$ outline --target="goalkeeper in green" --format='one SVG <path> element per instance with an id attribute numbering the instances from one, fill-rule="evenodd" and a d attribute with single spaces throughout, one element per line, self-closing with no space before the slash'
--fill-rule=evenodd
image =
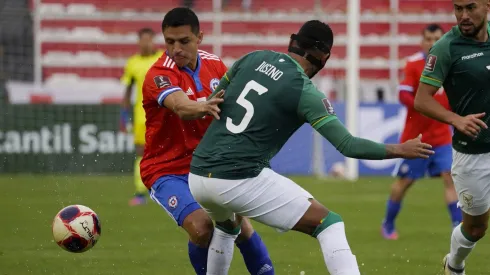
<path id="1" fill-rule="evenodd" d="M 419 137 L 403 144 L 385 145 L 354 137 L 348 132 L 337 118 L 332 106 L 323 93 L 318 91 L 310 79 L 322 69 L 328 60 L 333 42 L 333 32 L 327 24 L 315 20 L 306 22 L 297 34 L 292 34 L 288 54 L 269 51 L 255 51 L 239 59 L 222 79 L 216 91 L 225 90 L 224 101 L 220 106 L 220 119 L 213 121 L 194 153 L 189 178 L 190 189 L 194 197 L 223 230 L 213 236 L 210 246 L 208 261 L 221 261 L 223 266 L 228 266 L 233 256 L 233 242 L 217 242 L 224 239 L 234 239 L 239 232 L 240 216 L 247 217 L 282 231 L 293 230 L 300 231 L 318 239 L 330 274 L 359 274 L 356 258 L 351 252 L 344 230 L 344 224 L 340 215 L 328 209 L 314 199 L 312 195 L 289 179 L 270 170 L 270 159 L 274 156 L 297 129 L 307 122 L 327 139 L 343 154 L 348 157 L 367 159 L 408 158 L 426 158 L 433 153 L 430 146 L 421 142 Z M 226 274 L 226 270 L 208 270 L 208 274 Z"/>

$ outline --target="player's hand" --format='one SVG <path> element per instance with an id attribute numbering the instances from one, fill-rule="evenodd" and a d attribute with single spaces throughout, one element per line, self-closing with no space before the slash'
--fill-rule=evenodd
<path id="1" fill-rule="evenodd" d="M 123 108 L 121 109 L 120 118 L 120 124 L 119 122 L 120 131 L 125 133 L 131 131 L 131 126 L 130 117 L 128 109 Z"/>
<path id="2" fill-rule="evenodd" d="M 428 158 L 435 153 L 432 149 L 431 151 L 432 147 L 430 144 L 424 143 L 421 140 L 422 136 L 421 133 L 418 137 L 407 141 L 402 144 L 397 145 L 399 150 L 398 155 L 402 158 L 408 159 L 423 158 Z"/>
<path id="3" fill-rule="evenodd" d="M 486 114 L 487 113 L 479 113 L 477 114 L 473 114 L 462 117 L 460 116 L 453 124 L 454 127 L 460 132 L 472 138 L 472 139 L 476 139 L 482 128 L 484 129 L 488 129 L 488 127 L 482 119 Z"/>
<path id="4" fill-rule="evenodd" d="M 205 102 L 202 102 L 203 112 L 204 113 L 208 115 L 212 115 L 215 119 L 219 120 L 220 118 L 219 114 L 221 111 L 218 106 L 218 105 L 224 101 L 223 96 L 224 98 L 224 91 L 222 90 L 214 95 L 213 97 L 209 99 Z"/>

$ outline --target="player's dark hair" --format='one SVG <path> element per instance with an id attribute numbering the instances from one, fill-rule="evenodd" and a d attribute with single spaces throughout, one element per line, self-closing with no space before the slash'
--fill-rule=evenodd
<path id="1" fill-rule="evenodd" d="M 171 10 L 166 14 L 162 22 L 162 32 L 168 27 L 174 27 L 187 26 L 187 25 L 191 27 L 191 31 L 195 34 L 199 34 L 200 29 L 200 25 L 199 20 L 197 16 L 191 9 L 184 7 L 179 7 Z"/>
<path id="2" fill-rule="evenodd" d="M 138 31 L 138 37 L 142 38 L 141 37 L 145 34 L 148 34 L 152 36 L 156 35 L 155 34 L 154 30 L 150 28 L 146 27 L 141 29 Z"/>
<path id="3" fill-rule="evenodd" d="M 433 23 L 428 25 L 423 29 L 422 33 L 423 35 L 426 31 L 432 33 L 433 33 L 439 30 L 443 33 L 444 33 L 444 31 L 442 27 L 438 24 Z"/>
<path id="4" fill-rule="evenodd" d="M 288 52 L 296 54 L 307 60 L 312 64 L 320 69 L 324 67 L 330 55 L 331 49 L 333 45 L 333 32 L 328 24 L 326 24 L 318 20 L 311 20 L 304 23 L 297 34 L 292 34 L 288 49 Z M 311 54 L 310 50 L 318 50 L 326 54 L 328 54 L 326 58 L 322 60 L 315 57 Z"/>
<path id="5" fill-rule="evenodd" d="M 305 23 L 301 28 L 297 34 L 299 36 L 306 38 L 305 40 L 299 39 L 297 41 L 299 47 L 305 50 L 309 50 L 314 48 L 318 48 L 318 44 L 310 43 L 314 41 L 320 43 L 324 48 L 318 49 L 323 51 L 327 49 L 327 47 L 329 52 L 332 48 L 333 42 L 333 33 L 329 25 L 318 20 L 310 20 Z"/>

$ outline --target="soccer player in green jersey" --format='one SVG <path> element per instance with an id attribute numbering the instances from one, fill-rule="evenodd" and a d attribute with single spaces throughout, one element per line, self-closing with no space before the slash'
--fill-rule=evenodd
<path id="1" fill-rule="evenodd" d="M 360 274 L 356 259 L 348 244 L 341 216 L 329 210 L 314 199 L 312 195 L 289 179 L 270 170 L 270 160 L 281 148 L 296 130 L 307 122 L 327 139 L 343 154 L 348 157 L 367 159 L 408 158 L 426 158 L 433 154 L 430 145 L 421 142 L 420 136 L 403 144 L 387 145 L 353 137 L 336 117 L 332 106 L 323 93 L 318 91 L 310 79 L 322 69 L 327 62 L 333 42 L 333 32 L 327 24 L 315 20 L 306 22 L 297 34 L 292 34 L 288 54 L 269 51 L 256 51 L 248 54 L 238 60 L 222 79 L 217 90 L 225 89 L 224 101 L 220 106 L 220 119 L 213 121 L 194 153 L 189 178 L 190 189 L 194 197 L 216 222 L 222 233 L 213 235 L 209 249 L 208 262 L 220 258 L 225 266 L 229 265 L 233 251 L 233 242 L 227 246 L 219 246 L 215 239 L 237 238 L 241 216 L 248 217 L 282 231 L 294 230 L 305 233 L 318 239 L 330 275 L 351 275 Z"/>
<path id="2" fill-rule="evenodd" d="M 478 240 L 483 237 L 488 225 L 490 202 L 490 131 L 487 126 L 490 116 L 490 43 L 489 39 L 490 29 L 487 14 L 490 7 L 490 0 L 453 0 L 454 10 L 458 25 L 454 27 L 448 32 L 433 46 L 428 55 L 415 100 L 415 109 L 425 115 L 451 125 L 455 128 L 452 140 L 453 154 L 452 175 L 458 195 L 459 205 L 463 212 L 463 223 L 456 227 L 452 232 L 450 251 L 444 258 L 444 264 L 445 274 L 464 274 L 464 262 Z M 432 97 L 442 85 L 445 89 L 452 112 L 444 108 Z"/>

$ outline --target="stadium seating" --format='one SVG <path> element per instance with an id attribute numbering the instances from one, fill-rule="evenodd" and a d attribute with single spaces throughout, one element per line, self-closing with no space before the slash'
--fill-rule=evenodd
<path id="1" fill-rule="evenodd" d="M 43 79 L 48 80 L 58 74 L 70 73 L 85 78 L 107 78 L 113 80 L 120 77 L 126 58 L 137 51 L 136 40 L 136 31 L 143 27 L 150 27 L 159 32 L 162 16 L 166 10 L 180 4 L 181 0 L 147 0 L 133 1 L 99 0 L 43 0 L 40 10 L 41 19 L 39 35 L 41 43 L 41 59 L 43 66 Z M 336 36 L 331 60 L 322 74 L 337 77 L 344 76 L 346 51 L 346 1 L 317 0 L 283 0 L 253 1 L 252 12 L 237 12 L 229 6 L 220 15 L 222 22 L 214 19 L 212 0 L 195 0 L 195 9 L 201 18 L 205 39 L 202 49 L 213 52 L 219 47 L 218 52 L 229 66 L 238 57 L 253 50 L 266 48 L 278 51 L 284 51 L 291 32 L 298 29 L 306 18 L 321 18 L 330 23 Z M 442 22 L 445 28 L 449 29 L 453 20 L 450 14 L 451 6 L 447 1 L 431 1 L 430 7 L 424 0 L 399 0 L 398 24 L 393 22 L 389 0 L 361 0 L 362 16 L 360 30 L 361 77 L 367 79 L 388 79 L 390 75 L 389 65 L 391 44 L 397 48 L 400 68 L 403 64 L 403 59 L 419 49 L 420 31 L 428 22 Z M 231 0 L 229 5 L 239 9 L 241 0 Z M 394 24 L 397 28 L 397 37 L 389 36 Z M 221 27 L 221 33 L 217 35 L 212 31 L 216 24 Z M 163 47 L 163 38 L 158 35 L 157 44 Z M 217 46 L 212 44 L 219 39 L 221 45 Z"/>

